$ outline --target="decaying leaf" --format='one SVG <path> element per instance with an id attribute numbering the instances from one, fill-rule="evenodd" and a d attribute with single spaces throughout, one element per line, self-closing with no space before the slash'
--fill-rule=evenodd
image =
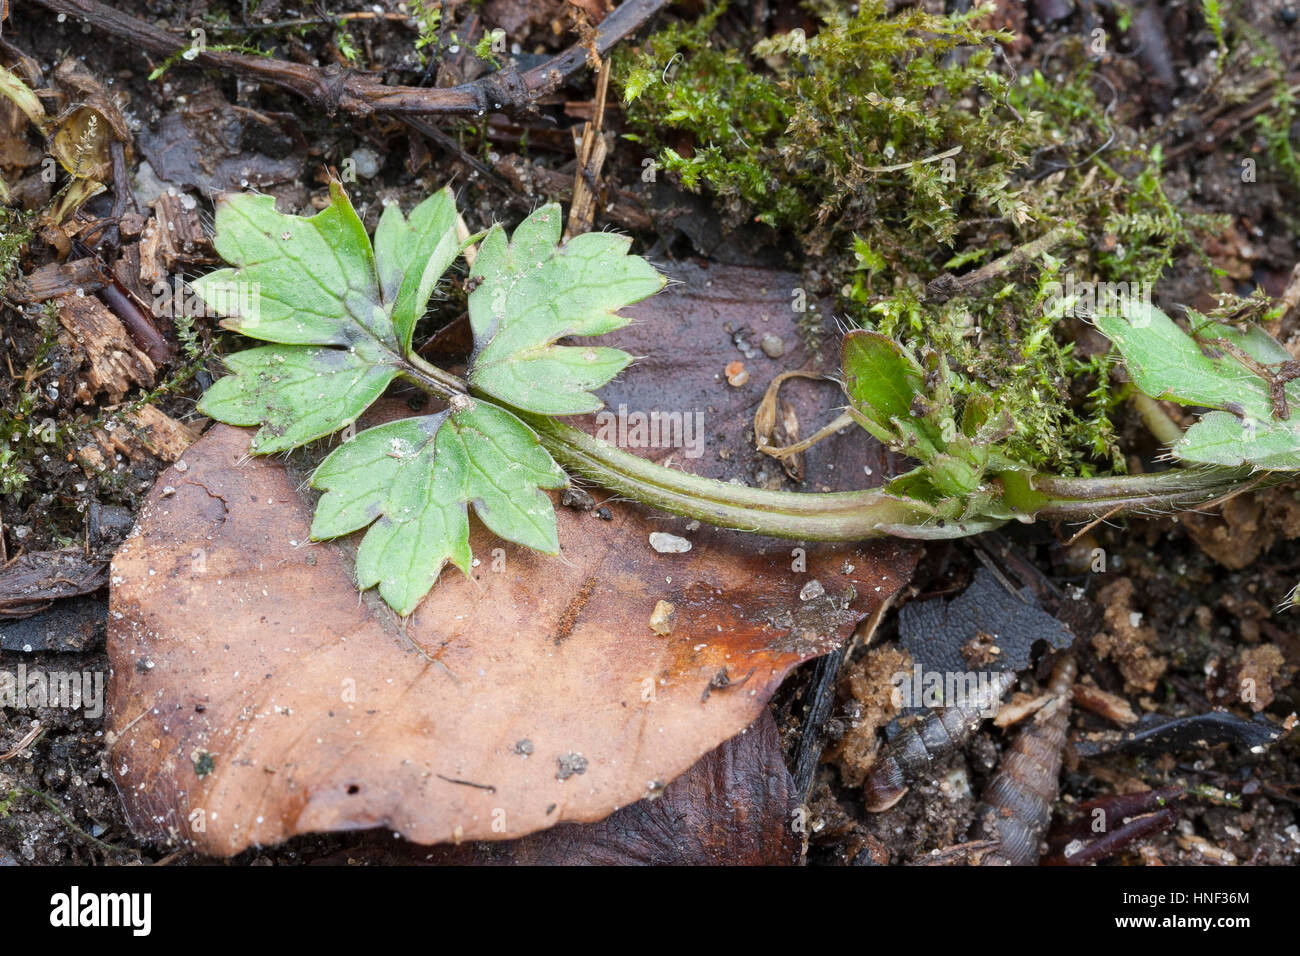
<path id="1" fill-rule="evenodd" d="M 646 541 L 663 519 L 627 508 L 612 511 L 612 521 L 563 507 L 557 511 L 563 563 L 521 548 L 497 548 L 482 527 L 469 536 L 482 560 L 471 576 L 449 575 L 405 624 L 374 597 L 357 598 L 344 546 L 308 543 L 311 503 L 300 497 L 301 482 L 278 461 L 246 460 L 248 432 L 217 426 L 158 481 L 133 536 L 114 560 L 110 628 L 112 765 L 132 823 L 142 833 L 225 855 L 304 832 L 386 826 L 417 842 L 512 838 L 564 821 L 592 821 L 660 789 L 706 752 L 750 723 L 791 666 L 832 647 L 909 576 L 916 551 L 897 541 L 807 548 L 805 572 L 791 572 L 790 544 L 702 528 L 686 554 L 660 555 Z M 659 599 L 677 608 L 672 635 L 656 636 L 645 623 Z M 824 595 L 801 601 L 809 579 L 820 581 Z"/>
<path id="2" fill-rule="evenodd" d="M 177 99 L 157 121 L 140 129 L 139 150 L 161 181 L 193 189 L 203 195 L 247 188 L 263 189 L 295 178 L 301 171 L 307 155 L 307 144 L 292 114 L 253 110 L 247 102 L 229 103 L 218 89 L 207 87 L 188 97 Z"/>
<path id="3" fill-rule="evenodd" d="M 25 617 L 47 608 L 56 599 L 91 593 L 104 585 L 106 577 L 104 563 L 87 559 L 80 549 L 74 548 L 55 551 L 29 552 L 16 556 L 0 568 L 0 617 Z"/>
<path id="4" fill-rule="evenodd" d="M 496 842 L 481 841 L 430 848 L 392 840 L 385 834 L 368 835 L 359 847 L 350 848 L 327 862 L 421 865 L 749 865 L 790 865 L 798 863 L 802 847 L 796 824 L 799 800 L 782 759 L 777 727 L 766 709 L 753 725 L 705 755 L 690 770 L 666 786 L 659 798 L 639 801 L 592 825 L 564 824 L 515 840 Z"/>
<path id="5" fill-rule="evenodd" d="M 12 102 L 36 128 L 43 128 L 47 118 L 44 108 L 36 94 L 13 72 L 5 68 L 0 68 L 0 94 Z"/>
<path id="6" fill-rule="evenodd" d="M 1170 718 L 1157 714 L 1149 714 L 1142 718 L 1133 729 L 1125 731 L 1101 731 L 1081 735 L 1074 743 L 1075 750 L 1081 757 L 1092 757 L 1114 752 L 1128 752 L 1161 755 L 1174 751 L 1206 752 L 1209 748 L 1226 742 L 1259 754 L 1290 731 L 1291 725 L 1281 724 L 1260 713 L 1250 721 L 1220 709 L 1208 712 L 1185 717 Z"/>
<path id="7" fill-rule="evenodd" d="M 817 378 L 839 367 L 838 338 L 827 324 L 818 348 L 810 348 L 795 320 L 803 317 L 789 309 L 789 290 L 800 285 L 798 274 L 762 268 L 678 261 L 665 266 L 672 283 L 654 297 L 624 310 L 634 321 L 617 333 L 617 344 L 638 358 L 600 391 L 606 410 L 574 421 L 581 428 L 642 456 L 694 474 L 725 480 L 742 475 L 750 483 L 773 487 L 785 484 L 775 462 L 757 450 L 750 432 L 765 392 L 779 375 L 789 370 L 806 370 L 782 385 L 779 397 L 792 405 L 801 421 L 827 421 L 844 399 L 839 386 Z M 854 428 L 835 434 L 806 451 L 804 491 L 847 491 L 875 485 L 900 468 L 901 459 Z M 750 381 L 741 388 L 730 387 L 722 374 L 726 366 L 739 357 L 751 371 Z M 770 357 L 758 345 L 765 335 L 783 341 L 783 355 Z"/>
<path id="8" fill-rule="evenodd" d="M 1037 607 L 1028 588 L 1023 589 L 1020 596 L 1010 593 L 989 570 L 978 568 L 970 585 L 962 594 L 950 601 L 941 598 L 910 602 L 901 609 L 899 619 L 900 642 L 924 671 L 958 673 L 971 670 L 1020 671 L 1029 665 L 1031 653 L 1039 642 L 1056 651 L 1073 643 L 1074 636 L 1061 622 Z"/>

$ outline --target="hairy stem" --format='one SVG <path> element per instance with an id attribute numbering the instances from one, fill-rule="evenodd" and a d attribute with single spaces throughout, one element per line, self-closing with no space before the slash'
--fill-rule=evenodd
<path id="1" fill-rule="evenodd" d="M 443 401 L 448 401 L 454 396 L 468 394 L 469 389 L 467 383 L 458 377 L 439 368 L 425 361 L 412 349 L 404 360 L 406 364 L 402 369 L 404 375 L 413 382 Z"/>
<path id="2" fill-rule="evenodd" d="M 963 537 L 993 529 L 1005 523 L 1005 518 L 983 517 L 944 521 L 922 502 L 896 496 L 879 489 L 833 493 L 795 493 L 754 488 L 690 475 L 641 459 L 549 417 L 522 414 L 552 455 L 572 472 L 642 504 L 715 525 L 782 538 L 841 541 L 887 536 L 928 539 Z M 1024 478 L 1020 487 L 1008 488 L 1007 501 L 1019 503 L 1021 520 L 1048 519 L 1084 520 L 1100 516 L 1176 511 L 1203 505 L 1241 488 L 1280 483 L 1289 477 L 1284 473 L 1262 475 L 1247 469 L 1210 468 L 1206 469 L 1174 469 L 1156 474 L 1080 479 Z"/>
<path id="3" fill-rule="evenodd" d="M 512 408 L 536 433 L 553 458 L 571 472 L 638 503 L 721 527 L 782 538 L 803 540 L 848 541 L 887 536 L 921 539 L 959 538 L 995 529 L 1008 521 L 1003 517 L 976 516 L 947 521 L 925 503 L 877 489 L 831 493 L 808 493 L 767 490 L 705 478 L 668 468 L 624 451 L 553 418 Z M 1292 477 L 1287 473 L 1260 473 L 1247 468 L 1188 468 L 1143 475 L 1076 478 L 1003 474 L 1004 502 L 1022 520 L 1087 520 L 1100 517 L 1173 512 L 1207 504 L 1236 491 L 1281 483 Z M 472 391 L 466 382 L 411 354 L 402 374 L 442 401 L 459 401 Z"/>

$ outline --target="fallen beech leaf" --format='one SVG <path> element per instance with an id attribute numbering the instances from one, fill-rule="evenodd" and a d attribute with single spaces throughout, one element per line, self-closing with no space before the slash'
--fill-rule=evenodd
<path id="1" fill-rule="evenodd" d="M 708 751 L 752 722 L 791 667 L 832 648 L 908 578 L 918 551 L 902 541 L 806 547 L 806 572 L 792 572 L 791 544 L 702 527 L 689 553 L 659 555 L 646 542 L 663 518 L 634 508 L 612 510 L 612 521 L 566 508 L 557 509 L 564 561 L 505 546 L 476 526 L 470 538 L 483 558 L 470 577 L 449 573 L 405 625 L 372 594 L 358 598 L 345 545 L 307 543 L 312 504 L 300 496 L 301 481 L 279 461 L 247 458 L 250 432 L 218 425 L 188 451 L 155 485 L 131 538 L 113 561 L 110 627 L 112 768 L 133 826 L 144 836 L 181 841 L 209 854 L 227 855 L 301 833 L 385 826 L 418 843 L 516 837 L 565 821 L 593 821 L 660 789 Z M 659 599 L 676 606 L 673 634 L 658 637 L 645 624 Z M 813 579 L 825 594 L 801 601 Z"/>
<path id="2" fill-rule="evenodd" d="M 814 378 L 823 373 L 838 374 L 840 336 L 828 319 L 823 322 L 820 350 L 809 351 L 791 305 L 791 292 L 801 281 L 796 273 L 756 267 L 674 261 L 663 266 L 672 281 L 662 292 L 623 311 L 635 321 L 606 339 L 574 339 L 580 342 L 616 344 L 638 358 L 598 393 L 607 407 L 597 414 L 569 419 L 570 423 L 602 438 L 611 439 L 622 421 L 626 450 L 684 471 L 724 480 L 742 476 L 750 484 L 787 487 L 779 464 L 756 449 L 752 431 L 756 411 L 773 379 L 782 372 L 803 368 L 815 376 L 785 382 L 780 397 L 791 404 L 800 421 L 820 425 L 835 419 L 845 401 L 842 389 L 831 381 Z M 879 485 L 884 479 L 911 466 L 853 426 L 807 449 L 805 479 L 798 489 L 812 492 L 852 490 Z M 657 412 L 681 416 L 685 442 L 664 444 L 663 429 L 644 429 L 644 443 L 633 416 Z M 723 373 L 726 366 L 740 358 L 752 374 L 743 388 L 730 387 Z M 763 335 L 778 335 L 788 346 L 777 359 L 764 354 L 760 346 Z"/>
<path id="3" fill-rule="evenodd" d="M 326 864 L 545 865 L 791 865 L 799 862 L 802 841 L 793 824 L 800 802 L 783 761 L 775 722 L 766 708 L 752 726 L 708 753 L 687 772 L 668 785 L 660 797 L 624 807 L 597 824 L 564 824 L 517 840 L 469 843 L 432 848 L 394 841 L 378 833 L 322 862 Z"/>
<path id="4" fill-rule="evenodd" d="M 31 616 L 17 620 L 7 620 L 4 612 L 0 610 L 0 650 L 29 653 L 33 651 L 80 652 L 97 645 L 103 640 L 107 615 L 106 603 L 101 597 L 84 595 L 60 600 Z"/>
<path id="5" fill-rule="evenodd" d="M 1250 721 L 1225 711 L 1216 709 L 1202 714 L 1171 718 L 1156 714 L 1145 715 L 1132 729 L 1124 731 L 1100 731 L 1087 734 L 1073 741 L 1074 750 L 1082 757 L 1091 757 L 1117 752 L 1160 755 L 1171 751 L 1187 751 L 1204 752 L 1207 748 L 1223 743 L 1231 743 L 1257 754 L 1289 732 L 1290 728 L 1258 713 Z"/>
<path id="6" fill-rule="evenodd" d="M 139 130 L 139 149 L 161 181 L 191 188 L 204 195 L 251 187 L 260 189 L 292 180 L 300 174 L 307 154 L 307 145 L 292 114 L 254 111 L 245 104 L 231 105 L 218 90 L 208 87 L 182 102 L 178 97 L 171 108 L 154 123 Z"/>

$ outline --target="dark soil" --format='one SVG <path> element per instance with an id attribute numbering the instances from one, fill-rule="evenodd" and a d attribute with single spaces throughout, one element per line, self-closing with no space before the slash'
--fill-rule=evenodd
<path id="1" fill-rule="evenodd" d="M 1233 517 L 1161 518 L 1100 525 L 1069 546 L 1074 529 L 1020 528 L 1007 532 L 1011 545 L 1061 589 L 1079 588 L 1100 615 L 1097 593 L 1123 577 L 1132 583 L 1130 614 L 1160 637 L 1155 652 L 1167 666 L 1149 689 L 1134 688 L 1123 642 L 1105 657 L 1080 633 L 1080 677 L 1127 699 L 1138 712 L 1180 717 L 1223 705 L 1244 718 L 1252 711 L 1220 692 L 1244 666 L 1256 667 L 1271 700 L 1261 710 L 1278 722 L 1300 709 L 1300 616 L 1275 609 L 1300 578 L 1300 539 L 1286 533 L 1293 492 L 1244 497 Z M 258 157 L 274 180 L 263 187 L 287 208 L 306 209 L 322 191 L 326 169 L 351 156 L 379 167 L 349 186 L 372 228 L 383 198 L 410 204 L 444 181 L 455 183 L 469 228 L 517 218 L 537 202 L 500 173 L 500 160 L 525 150 L 533 163 L 572 178 L 571 105 L 592 100 L 588 75 L 543 102 L 539 119 L 445 124 L 455 148 L 427 142 L 392 121 L 317 114 L 284 93 L 177 65 L 153 82 L 144 57 L 107 37 L 93 36 L 28 4 L 5 23 L 4 40 L 36 59 L 47 75 L 67 55 L 77 56 L 122 102 L 138 141 L 131 162 L 135 181 L 148 154 L 154 175 L 169 143 L 158 143 L 161 123 L 209 95 L 267 114 L 293 114 L 294 137 L 241 131 L 230 155 Z M 1098 796 L 1180 783 L 1191 791 L 1174 828 L 1111 858 L 1110 863 L 1294 864 L 1300 861 L 1300 745 L 1294 734 L 1260 756 L 1230 745 L 1175 750 L 1156 756 L 1110 754 L 1083 759 L 1067 751 L 1059 811 Z M 804 705 L 814 692 L 815 663 L 792 676 L 772 705 L 790 761 L 810 735 L 823 738 L 826 758 L 812 780 L 807 861 L 812 864 L 913 863 L 968 840 L 976 803 L 1004 748 L 1005 734 L 986 725 L 932 782 L 915 786 L 891 812 L 867 814 L 839 745 L 870 705 L 855 698 L 847 676 L 872 649 L 858 647 L 843 661 L 830 720 L 820 729 L 803 725 Z M 109 770 L 103 719 L 65 708 L 2 708 L 0 712 L 0 864 L 203 862 L 188 853 L 138 841 L 126 826 Z M 90 564 L 106 562 L 120 542 L 136 507 L 166 462 L 141 451 L 104 476 L 91 479 L 69 454 L 24 458 L 25 487 L 0 496 L 0 527 L 6 555 L 78 547 Z M 1205 213 L 1230 213 L 1235 224 L 1215 258 L 1247 293 L 1254 284 L 1280 295 L 1297 256 L 1293 194 L 1263 183 L 1243 198 L 1238 169 L 1209 146 L 1181 152 L 1167 167 L 1168 185 Z M 748 237 L 721 233 L 706 201 L 663 183 L 646 186 L 636 145 L 620 139 L 605 170 L 606 181 L 643 198 L 646 223 L 636 237 L 656 255 L 755 262 Z M 102 622 L 107 618 L 106 588 L 82 600 L 79 620 L 91 622 L 74 642 L 60 603 L 25 621 L 23 643 L 3 641 L 0 670 L 107 672 Z M 551 54 L 567 43 L 565 4 L 493 0 L 473 29 L 500 22 L 527 58 Z M 21 376 L 42 350 L 41 308 L 9 303 L 0 332 L 0 401 L 8 410 L 23 398 Z M 360 21 L 350 28 L 354 45 L 394 83 L 419 80 L 412 29 L 398 21 Z M 931 546 L 907 597 L 914 600 L 959 593 L 979 565 L 970 543 Z M 1192 101 L 1205 81 L 1204 49 L 1176 33 L 1185 3 L 1170 7 L 1169 102 Z M 30 420 L 53 419 L 67 428 L 68 453 L 110 409 L 77 403 L 70 387 L 51 394 L 40 376 Z M 235 858 L 234 865 L 300 864 L 345 855 L 357 836 L 309 837 Z M 123 10 L 181 29 L 219 13 L 239 22 L 240 4 L 161 2 L 121 3 Z M 1278 45 L 1284 63 L 1300 63 L 1300 30 L 1284 0 L 1250 3 L 1248 17 Z M 1158 289 L 1158 300 L 1204 306 L 1211 288 L 1201 264 L 1189 255 Z M 178 421 L 194 420 L 193 404 L 218 368 L 210 358 L 193 377 L 161 392 L 155 404 Z M 328 62 L 340 59 L 331 29 L 311 25 L 280 55 Z M 1037 61 L 1056 33 L 1079 29 L 1078 14 L 1045 29 L 1026 27 L 1029 40 L 1009 52 L 1017 69 Z M 480 68 L 462 46 L 444 61 L 441 83 L 473 77 Z M 58 342 L 42 358 L 54 377 L 75 375 L 78 357 Z M 1155 112 L 1142 70 L 1130 70 L 1122 97 Z M 213 169 L 193 169 L 201 218 L 210 225 Z M 454 320 L 463 302 L 453 294 L 427 319 L 429 332 Z M 18 266 L 24 274 L 54 259 L 54 252 L 37 239 Z M 255 18 L 290 19 L 303 6 L 263 0 Z M 779 237 L 761 252 L 763 265 L 798 259 Z M 1075 734 L 1113 729 L 1099 717 L 1075 711 Z M 1126 450 L 1153 450 L 1135 423 L 1121 436 Z M 896 609 L 882 624 L 871 648 L 896 638 Z M 214 353 L 220 340 L 211 325 L 198 327 L 202 347 Z M 1226 567 L 1218 557 L 1260 551 L 1246 566 Z M 108 215 L 112 191 L 87 205 L 92 214 Z M 630 228 L 598 210 L 594 228 Z M 1106 572 L 1090 572 L 1095 547 L 1105 551 Z M 0 635 L 14 634 L 17 621 L 0 618 Z M 11 752 L 38 725 L 39 735 L 14 756 Z"/>

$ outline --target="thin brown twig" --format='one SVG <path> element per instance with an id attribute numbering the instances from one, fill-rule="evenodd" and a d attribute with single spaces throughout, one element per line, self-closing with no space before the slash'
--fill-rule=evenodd
<path id="1" fill-rule="evenodd" d="M 1063 547 L 1069 547 L 1085 534 L 1098 525 L 1106 521 L 1115 515 L 1122 509 L 1122 505 L 1117 505 L 1107 512 L 1095 518 L 1086 524 L 1073 535 L 1067 541 L 1063 542 Z"/>
<path id="2" fill-rule="evenodd" d="M 12 748 L 7 752 L 0 755 L 0 762 L 4 762 L 17 756 L 24 750 L 34 743 L 34 742 L 45 730 L 43 724 L 38 721 L 24 737 Z"/>
<path id="3" fill-rule="evenodd" d="M 243 23 L 204 24 L 207 29 L 220 33 L 248 33 L 295 29 L 304 27 L 336 25 L 342 22 L 365 21 L 376 22 L 383 21 L 414 25 L 416 20 L 410 13 L 363 11 L 355 11 L 309 17 L 303 17 L 266 22 Z M 182 31 L 188 27 L 167 28 Z"/>
<path id="4" fill-rule="evenodd" d="M 1242 133 L 1256 116 L 1272 108 L 1278 99 L 1276 91 L 1271 90 L 1259 96 L 1256 100 L 1213 120 L 1214 113 L 1202 120 L 1201 127 L 1211 126 L 1210 133 L 1200 133 L 1188 141 L 1170 148 L 1164 153 L 1165 164 L 1171 163 L 1185 154 L 1197 149 L 1209 151 L 1224 142 L 1230 141 Z M 1300 93 L 1300 82 L 1287 87 L 1288 94 L 1294 96 Z"/>
<path id="5" fill-rule="evenodd" d="M 341 111 L 363 116 L 380 112 L 397 114 L 481 115 L 490 110 L 510 113 L 527 112 L 537 100 L 586 67 L 589 47 L 578 42 L 543 64 L 521 73 L 511 64 L 476 81 L 445 88 L 388 86 L 372 75 L 332 65 L 324 68 L 242 53 L 203 49 L 181 62 L 236 73 L 288 90 L 330 114 Z M 187 49 L 168 31 L 95 0 L 34 0 L 45 9 L 80 19 L 101 33 L 127 42 L 132 46 L 156 56 L 171 57 Z M 594 50 L 600 57 L 663 9 L 668 0 L 626 0 L 597 27 Z"/>

